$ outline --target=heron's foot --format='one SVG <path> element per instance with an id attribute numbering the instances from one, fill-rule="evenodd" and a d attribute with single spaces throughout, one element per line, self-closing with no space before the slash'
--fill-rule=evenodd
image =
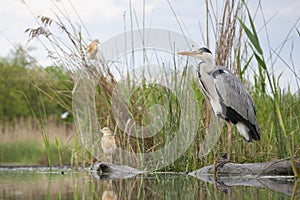
<path id="1" fill-rule="evenodd" d="M 222 167 L 227 163 L 231 162 L 227 153 L 226 153 L 220 158 L 219 158 L 216 164 L 215 170 L 217 170 L 218 167 Z"/>

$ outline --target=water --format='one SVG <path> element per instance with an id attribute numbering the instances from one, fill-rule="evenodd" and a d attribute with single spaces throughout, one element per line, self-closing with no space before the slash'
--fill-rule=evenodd
<path id="1" fill-rule="evenodd" d="M 237 182 L 232 184 L 231 178 L 221 179 L 215 184 L 203 181 L 198 178 L 184 174 L 164 174 L 138 175 L 131 178 L 110 180 L 104 178 L 107 176 L 98 176 L 86 170 L 82 170 L 78 172 L 73 171 L 68 168 L 59 169 L 57 168 L 51 172 L 48 168 L 0 168 L 0 199 L 81 199 L 169 199 L 173 200 L 178 199 L 252 199 L 291 199 L 293 193 L 297 195 L 294 199 L 300 199 L 299 183 L 292 179 L 288 180 L 277 178 L 271 180 L 267 177 L 261 180 L 251 180 L 245 183 L 249 185 L 253 184 L 257 187 L 244 186 Z M 279 187 L 277 187 L 269 183 L 275 180 Z"/>

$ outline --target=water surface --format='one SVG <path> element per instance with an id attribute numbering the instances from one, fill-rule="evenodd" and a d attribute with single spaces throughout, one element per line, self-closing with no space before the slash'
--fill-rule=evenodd
<path id="1" fill-rule="evenodd" d="M 99 176 L 92 175 L 88 170 L 81 170 L 77 172 L 68 168 L 59 169 L 55 167 L 52 172 L 47 168 L 0 168 L 0 199 L 168 199 L 172 200 L 177 199 L 291 199 L 293 192 L 297 194 L 296 199 L 299 198 L 299 182 L 297 186 L 293 180 L 284 181 L 280 179 L 276 181 L 283 181 L 284 190 L 280 191 L 276 188 L 254 187 L 240 185 L 232 186 L 226 185 L 225 181 L 219 181 L 218 184 L 212 184 L 208 182 L 204 182 L 195 177 L 190 176 L 186 174 L 163 174 L 141 175 L 126 179 L 109 180 Z"/>

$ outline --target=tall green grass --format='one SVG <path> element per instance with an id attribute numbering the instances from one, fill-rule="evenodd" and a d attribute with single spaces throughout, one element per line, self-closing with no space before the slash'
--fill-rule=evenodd
<path id="1" fill-rule="evenodd" d="M 249 39 L 249 44 L 256 59 L 259 71 L 259 82 L 256 82 L 255 87 L 259 87 L 258 84 L 260 84 L 260 90 L 261 96 L 267 98 L 266 85 L 265 80 L 266 78 L 271 89 L 271 93 L 272 97 L 268 98 L 270 100 L 272 111 L 268 111 L 273 114 L 273 120 L 277 122 L 275 126 L 275 132 L 274 136 L 280 141 L 277 142 L 279 146 L 280 146 L 277 151 L 279 156 L 290 156 L 295 176 L 299 177 L 299 173 L 296 167 L 294 162 L 294 158 L 296 151 L 294 148 L 294 139 L 297 139 L 292 135 L 297 135 L 296 133 L 300 131 L 299 121 L 300 119 L 299 111 L 293 112 L 289 112 L 284 108 L 289 107 L 293 107 L 297 105 L 293 101 L 293 97 L 291 97 L 291 94 L 285 94 L 281 91 L 278 80 L 280 77 L 276 78 L 274 74 L 272 76 L 268 70 L 267 64 L 264 57 L 264 53 L 260 44 L 254 23 L 250 12 L 245 2 L 243 2 L 247 11 L 249 21 L 251 25 L 251 29 L 248 28 L 243 21 L 239 19 L 241 25 L 246 34 Z M 268 144 L 271 146 L 270 140 L 274 138 L 269 138 Z M 273 127 L 274 123 L 267 123 Z M 291 120 L 289 124 L 288 124 L 287 120 Z M 272 131 L 270 135 L 273 135 Z M 286 105 L 283 107 L 281 106 Z"/>
<path id="2" fill-rule="evenodd" d="M 49 146 L 46 150 L 39 142 L 35 141 L 15 141 L 11 142 L 0 144 L 0 165 L 34 165 L 38 166 L 43 165 L 49 165 L 49 159 L 51 159 L 51 165 L 59 166 L 62 165 L 69 165 L 69 159 L 72 153 L 67 146 L 64 145 L 60 147 L 60 149 L 57 148 L 56 144 L 49 144 Z"/>
<path id="3" fill-rule="evenodd" d="M 232 70 L 247 86 L 254 100 L 257 112 L 257 116 L 261 131 L 261 142 L 245 143 L 234 126 L 233 128 L 232 147 L 231 158 L 236 162 L 262 162 L 285 157 L 290 157 L 293 162 L 295 157 L 299 157 L 300 147 L 299 127 L 300 119 L 300 95 L 293 94 L 289 91 L 284 92 L 278 83 L 280 78 L 269 72 L 270 67 L 265 58 L 265 50 L 261 46 L 253 17 L 245 2 L 232 0 L 221 3 L 217 7 L 224 7 L 220 12 L 211 1 L 205 1 L 207 10 L 206 29 L 207 36 L 204 42 L 208 46 L 212 46 L 211 40 L 215 42 L 215 50 L 216 63 Z M 56 20 L 45 17 L 39 17 L 41 27 L 27 30 L 30 34 L 31 39 L 45 34 L 53 49 L 46 48 L 51 54 L 55 62 L 63 64 L 63 68 L 68 71 L 73 80 L 78 76 L 78 72 L 85 72 L 89 77 L 102 76 L 96 84 L 95 105 L 99 127 L 108 126 L 114 131 L 117 125 L 112 112 L 112 95 L 116 82 L 100 54 L 94 62 L 88 61 L 84 52 L 87 43 L 82 35 L 89 34 L 83 32 L 59 9 Z M 126 135 L 122 130 L 116 128 L 116 138 L 118 146 L 130 152 L 137 153 L 154 151 L 160 149 L 170 141 L 178 129 L 180 115 L 177 98 L 173 93 L 159 86 L 143 84 L 139 89 L 135 90 L 127 103 L 130 114 L 137 124 L 145 125 L 151 122 L 151 114 L 148 109 L 155 104 L 168 105 L 164 107 L 168 112 L 167 121 L 163 129 L 152 138 L 137 138 Z M 211 109 L 200 90 L 196 80 L 189 80 L 197 99 L 197 105 L 194 109 L 199 109 L 199 125 L 196 137 L 186 153 L 166 167 L 165 170 L 180 171 L 190 171 L 211 163 L 219 156 L 226 152 L 228 143 L 227 138 L 228 127 L 226 123 L 222 129 L 222 133 L 216 146 L 206 157 L 199 159 L 198 153 L 206 131 L 211 121 Z M 72 163 L 76 162 L 77 154 L 84 150 L 83 145 L 79 139 L 80 133 L 75 133 L 72 158 Z M 55 26 L 63 31 L 66 40 L 59 40 L 48 31 L 48 26 Z M 251 66 L 255 66 L 254 81 L 248 79 L 246 72 Z M 298 170 L 294 167 L 295 176 L 299 176 Z M 95 133 L 85 133 L 96 137 Z M 182 77 L 186 79 L 187 75 L 182 73 Z M 213 33 L 213 40 L 208 36 Z M 94 154 L 93 150 L 89 149 L 90 154 Z M 267 92 L 269 87 L 272 92 Z M 86 123 L 91 123 L 88 119 Z"/>

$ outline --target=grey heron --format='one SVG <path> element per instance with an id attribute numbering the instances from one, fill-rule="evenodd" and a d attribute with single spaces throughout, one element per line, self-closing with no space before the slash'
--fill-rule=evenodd
<path id="1" fill-rule="evenodd" d="M 103 135 L 101 139 L 101 146 L 105 155 L 106 155 L 107 162 L 113 162 L 113 157 L 116 151 L 117 146 L 115 140 L 115 138 L 112 131 L 107 127 L 105 127 L 100 131 L 104 134 Z"/>
<path id="2" fill-rule="evenodd" d="M 250 95 L 244 86 L 238 78 L 229 70 L 225 68 L 216 66 L 214 59 L 210 50 L 204 47 L 203 47 L 195 51 L 187 52 L 180 52 L 177 54 L 191 56 L 202 60 L 198 67 L 198 76 L 201 88 L 206 97 L 209 101 L 213 110 L 215 115 L 223 119 L 236 125 L 236 127 L 241 135 L 242 135 L 247 142 L 251 142 L 252 139 L 257 141 L 260 140 L 260 132 L 256 116 L 256 113 L 253 101 Z"/>

